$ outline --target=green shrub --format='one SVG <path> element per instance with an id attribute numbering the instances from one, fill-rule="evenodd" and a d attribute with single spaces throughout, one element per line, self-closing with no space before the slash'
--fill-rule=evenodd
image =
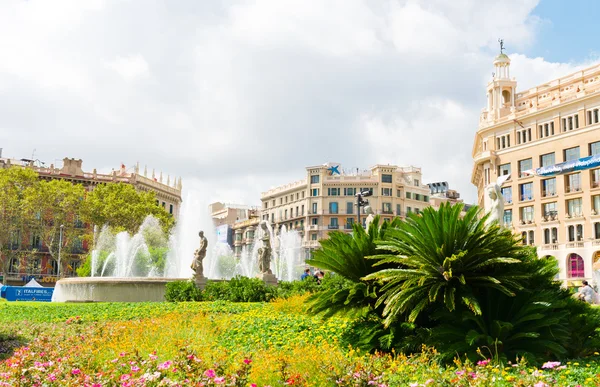
<path id="1" fill-rule="evenodd" d="M 322 290 L 324 288 L 318 284 L 316 280 L 312 276 L 303 280 L 293 281 L 282 281 L 278 283 L 277 290 L 277 297 L 282 298 L 288 298 L 293 296 L 300 295 L 308 293 L 314 293 Z M 325 276 L 329 278 L 329 275 Z"/>
<path id="2" fill-rule="evenodd" d="M 176 281 L 167 283 L 165 293 L 165 300 L 172 302 L 199 301 L 203 299 L 202 291 L 198 288 L 194 282 L 190 280 L 186 281 Z"/>

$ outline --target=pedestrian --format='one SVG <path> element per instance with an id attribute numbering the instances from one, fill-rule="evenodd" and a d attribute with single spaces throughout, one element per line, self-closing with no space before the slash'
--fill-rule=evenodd
<path id="1" fill-rule="evenodd" d="M 594 289 L 589 285 L 588 281 L 584 280 L 582 283 L 583 285 L 579 290 L 579 299 L 586 302 L 591 304 L 596 302 L 597 295 Z"/>
<path id="2" fill-rule="evenodd" d="M 310 271 L 311 270 L 307 268 L 301 276 L 300 278 L 301 280 L 305 280 L 307 278 L 311 276 Z"/>

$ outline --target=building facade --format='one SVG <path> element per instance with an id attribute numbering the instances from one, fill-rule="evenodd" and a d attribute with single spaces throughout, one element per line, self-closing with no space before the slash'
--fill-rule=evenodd
<path id="1" fill-rule="evenodd" d="M 567 284 L 575 284 L 584 279 L 593 280 L 600 252 L 600 168 L 591 168 L 548 176 L 537 176 L 535 170 L 590 156 L 600 154 L 600 64 L 524 91 L 516 91 L 517 80 L 510 77 L 510 58 L 502 53 L 494 61 L 495 70 L 493 78 L 487 85 L 487 106 L 482 110 L 472 152 L 473 159 L 472 182 L 478 189 L 478 204 L 483 207 L 485 187 L 505 175 L 511 176 L 501 187 L 504 203 L 504 224 L 521 235 L 525 244 L 537 246 L 539 256 L 555 256 L 559 263 L 560 279 Z"/>
<path id="2" fill-rule="evenodd" d="M 260 208 L 255 206 L 251 206 L 239 204 L 233 204 L 216 202 L 209 205 L 209 210 L 217 236 L 217 242 L 228 244 L 232 249 L 236 257 L 240 257 L 243 246 L 250 246 L 254 240 L 254 232 L 260 220 Z"/>
<path id="3" fill-rule="evenodd" d="M 466 213 L 473 205 L 465 204 L 460 197 L 460 193 L 457 191 L 450 188 L 447 182 L 436 182 L 427 184 L 430 190 L 430 199 L 429 199 L 431 207 L 437 210 L 441 207 L 442 204 L 447 203 L 451 205 L 459 204 L 463 204 L 464 206 L 462 213 Z"/>
<path id="4" fill-rule="evenodd" d="M 261 218 L 270 222 L 274 229 L 284 227 L 298 231 L 302 237 L 302 245 L 305 250 L 306 257 L 310 257 L 311 251 L 319 247 L 318 240 L 326 238 L 329 232 L 341 230 L 351 232 L 352 224 L 357 221 L 356 193 L 366 191 L 372 192 L 372 196 L 368 197 L 369 204 L 375 214 L 379 214 L 384 219 L 389 220 L 397 216 L 403 217 L 410 212 L 418 213 L 424 208 L 429 206 L 429 188 L 422 184 L 421 168 L 412 167 L 400 167 L 393 165 L 376 165 L 362 172 L 344 172 L 338 163 L 327 163 L 329 164 L 307 167 L 305 178 L 294 182 L 271 189 L 261 194 L 262 212 Z M 364 225 L 367 216 L 361 212 L 361 221 Z"/>
<path id="5" fill-rule="evenodd" d="M 97 173 L 96 168 L 91 172 L 83 172 L 81 159 L 64 158 L 62 168 L 55 168 L 52 164 L 48 167 L 30 160 L 25 159 L 19 160 L 0 157 L 0 169 L 14 167 L 30 168 L 38 173 L 40 179 L 50 180 L 57 179 L 68 181 L 74 184 L 81 184 L 89 191 L 99 184 L 106 183 L 124 183 L 133 185 L 138 191 L 153 191 L 156 196 L 156 204 L 163 207 L 177 219 L 181 205 L 181 194 L 182 184 L 181 179 L 175 179 L 171 182 L 169 176 L 164 182 L 161 174 L 157 179 L 153 172 L 151 178 L 139 173 L 139 166 L 134 167 L 133 172 L 128 172 L 124 165 L 108 174 Z M 10 247 L 20 258 L 14 257 L 10 259 L 2 276 L 4 281 L 10 284 L 19 284 L 27 281 L 33 276 L 41 283 L 46 284 L 56 282 L 58 275 L 58 262 L 49 255 L 48 250 L 36 235 L 19 234 L 14 237 Z M 63 249 L 62 254 L 61 276 L 76 276 L 76 270 L 83 262 L 88 251 L 88 241 L 82 238 L 80 242 L 76 243 L 69 249 Z M 89 226 L 76 219 L 72 224 L 64 226 L 69 228 L 80 229 L 82 234 Z"/>

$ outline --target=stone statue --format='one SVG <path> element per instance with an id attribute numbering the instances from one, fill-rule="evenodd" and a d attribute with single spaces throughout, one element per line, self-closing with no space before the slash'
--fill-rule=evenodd
<path id="1" fill-rule="evenodd" d="M 200 231 L 199 234 L 200 240 L 200 244 L 199 248 L 195 250 L 194 255 L 194 259 L 192 263 L 191 267 L 195 272 L 197 277 L 203 277 L 203 266 L 202 262 L 206 255 L 206 250 L 208 246 L 208 242 L 206 238 L 203 231 Z"/>
<path id="2" fill-rule="evenodd" d="M 259 272 L 262 274 L 272 274 L 270 267 L 271 257 L 272 249 L 271 251 L 270 240 L 268 234 L 262 237 L 262 246 L 258 250 L 258 257 L 259 263 L 258 261 Z"/>
<path id="3" fill-rule="evenodd" d="M 374 212 L 370 205 L 368 205 L 364 207 L 365 214 L 367 214 L 367 217 L 365 223 L 365 230 L 368 232 L 369 227 L 372 222 L 373 222 L 374 218 Z"/>
<path id="4" fill-rule="evenodd" d="M 485 187 L 484 200 L 484 207 L 486 214 L 490 213 L 485 225 L 489 225 L 497 221 L 502 228 L 504 224 L 503 220 L 504 216 L 504 199 L 502 195 L 501 187 L 504 182 L 510 178 L 510 174 L 499 177 L 497 181 Z"/>

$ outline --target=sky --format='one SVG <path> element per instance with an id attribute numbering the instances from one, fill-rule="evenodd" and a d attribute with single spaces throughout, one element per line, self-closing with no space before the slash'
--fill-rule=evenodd
<path id="1" fill-rule="evenodd" d="M 600 43 L 593 29 L 600 1 L 473 0 L 229 0 L 179 1 L 139 0 L 1 0 L 0 5 L 0 144 L 4 157 L 31 158 L 61 166 L 62 157 L 82 158 L 84 170 L 109 171 L 123 163 L 131 170 L 137 162 L 166 176 L 182 176 L 185 190 L 199 196 L 207 203 L 214 201 L 259 204 L 261 191 L 306 177 L 304 167 L 338 161 L 345 168 L 367 169 L 376 163 L 421 166 L 424 182 L 447 181 L 468 203 L 476 200 L 476 189 L 470 184 L 472 145 L 480 113 L 485 104 L 485 86 L 491 76 L 493 57 L 499 53 L 498 38 L 504 39 L 507 54 L 512 58 L 511 73 L 523 90 L 599 62 Z"/>

